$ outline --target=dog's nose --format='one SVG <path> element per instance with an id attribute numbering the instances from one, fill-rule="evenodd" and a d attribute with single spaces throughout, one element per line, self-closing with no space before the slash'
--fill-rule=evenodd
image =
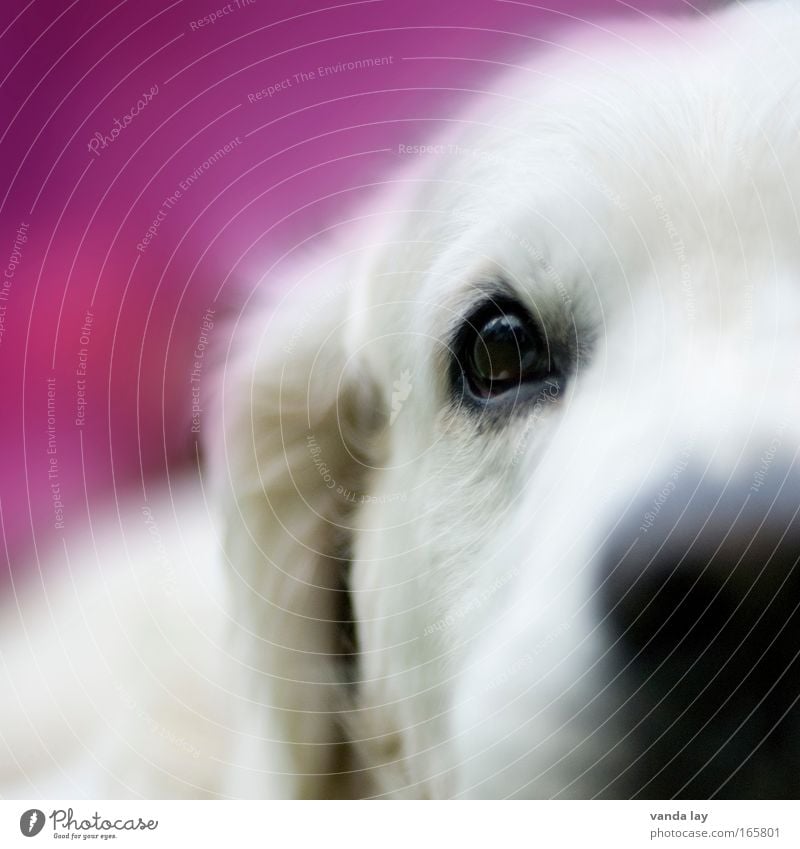
<path id="1" fill-rule="evenodd" d="M 766 474 L 753 473 L 725 481 L 693 478 L 687 470 L 673 475 L 624 515 L 612 533 L 604 552 L 600 613 L 612 637 L 612 687 L 618 698 L 617 714 L 622 738 L 635 742 L 624 781 L 629 796 L 700 798 L 714 796 L 796 797 L 800 792 L 800 722 L 797 717 L 800 689 L 800 474 L 772 466 Z"/>

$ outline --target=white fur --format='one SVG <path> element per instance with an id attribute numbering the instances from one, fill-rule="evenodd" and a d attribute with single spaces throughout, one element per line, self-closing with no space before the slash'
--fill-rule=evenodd
<path id="1" fill-rule="evenodd" d="M 610 744 L 599 729 L 606 707 L 595 663 L 607 647 L 592 610 L 597 552 L 625 506 L 666 479 L 681 455 L 727 474 L 760 454 L 778 427 L 785 443 L 798 442 L 796 340 L 800 324 L 798 201 L 800 197 L 800 9 L 790 2 L 756 2 L 712 16 L 617 29 L 607 40 L 555 52 L 507 74 L 443 144 L 459 146 L 439 156 L 423 156 L 324 257 L 289 276 L 286 302 L 253 320 L 223 381 L 222 425 L 212 443 L 211 497 L 221 508 L 230 617 L 206 590 L 201 627 L 189 609 L 180 611 L 197 631 L 179 665 L 194 683 L 230 674 L 230 702 L 223 711 L 202 687 L 168 720 L 156 696 L 150 709 L 162 727 L 191 730 L 205 756 L 195 769 L 156 734 L 137 735 L 130 711 L 108 725 L 99 749 L 78 729 L 79 769 L 55 742 L 33 743 L 64 703 L 82 705 L 86 693 L 54 691 L 41 717 L 21 700 L 13 736 L 2 727 L 10 758 L 2 776 L 8 793 L 100 794 L 289 796 L 593 796 L 604 789 L 586 772 Z M 445 341 L 483 288 L 499 277 L 557 333 L 576 333 L 586 346 L 578 373 L 558 399 L 496 428 L 482 427 L 448 402 Z M 342 557 L 352 557 L 349 583 L 358 636 L 357 684 L 343 686 L 338 627 Z M 47 662 L 35 644 L 4 670 L 17 692 L 31 667 Z M 155 683 L 143 668 L 126 686 L 138 701 Z M 157 595 L 136 607 L 170 620 L 172 607 Z M 152 633 L 141 642 L 156 665 L 166 662 Z M 197 642 L 212 635 L 213 655 L 191 660 Z M 101 625 L 88 610 L 93 632 L 116 633 L 114 620 Z M 26 714 L 35 734 L 23 735 Z"/>

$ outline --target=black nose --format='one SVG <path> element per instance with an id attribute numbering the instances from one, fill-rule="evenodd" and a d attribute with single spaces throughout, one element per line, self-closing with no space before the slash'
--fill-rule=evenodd
<path id="1" fill-rule="evenodd" d="M 624 514 L 605 547 L 601 591 L 601 616 L 612 638 L 611 687 L 616 693 L 618 732 L 629 754 L 627 768 L 613 779 L 625 794 L 648 798 L 795 798 L 800 796 L 800 659 L 800 474 L 773 466 L 764 474 L 741 475 L 726 481 L 692 477 L 687 470 L 672 476 Z"/>

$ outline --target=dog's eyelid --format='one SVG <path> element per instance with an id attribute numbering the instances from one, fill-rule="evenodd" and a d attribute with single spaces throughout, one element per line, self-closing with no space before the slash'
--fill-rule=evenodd
<path id="1" fill-rule="evenodd" d="M 515 305 L 520 309 L 531 311 L 520 296 L 511 286 L 501 279 L 494 278 L 490 281 L 474 283 L 469 300 L 465 299 L 452 307 L 452 314 L 446 330 L 446 339 L 452 344 L 464 326 L 485 310 L 494 306 L 499 308 L 505 306 L 510 309 Z"/>
<path id="2" fill-rule="evenodd" d="M 521 314 L 527 316 L 530 322 L 542 334 L 543 338 L 547 338 L 547 332 L 540 311 L 533 305 L 528 304 L 510 287 L 497 286 L 492 289 L 487 289 L 482 297 L 473 298 L 470 302 L 455 310 L 448 327 L 447 338 L 448 343 L 451 347 L 457 343 L 459 336 L 463 333 L 465 328 L 470 328 L 476 331 L 480 329 L 476 325 L 487 312 L 494 311 L 499 315 L 515 316 Z"/>

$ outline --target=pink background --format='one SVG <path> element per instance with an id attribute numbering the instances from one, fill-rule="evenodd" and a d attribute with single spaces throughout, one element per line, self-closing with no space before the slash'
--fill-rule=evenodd
<path id="1" fill-rule="evenodd" d="M 686 6 L 681 0 L 563 0 L 550 5 L 496 0 L 377 0 L 341 4 L 304 0 L 250 0 L 203 28 L 191 23 L 226 5 L 222 2 L 38 2 L 4 3 L 0 14 L 1 144 L 0 275 L 5 274 L 20 224 L 28 224 L 28 236 L 8 292 L 0 342 L 0 445 L 3 578 L 25 571 L 35 552 L 64 534 L 80 532 L 88 512 L 117 493 L 193 460 L 190 375 L 205 310 L 216 309 L 211 345 L 221 346 L 220 321 L 242 305 L 270 263 L 342 215 L 374 190 L 367 185 L 388 177 L 399 160 L 390 148 L 427 141 L 458 112 L 470 91 L 490 87 L 500 63 L 539 48 L 579 21 L 612 15 L 635 17 Z M 207 169 L 167 211 L 145 251 L 136 249 L 165 201 L 198 166 L 238 135 L 242 143 Z M 293 76 L 335 63 L 390 56 L 391 63 L 299 82 Z M 154 85 L 159 92 L 97 156 L 87 148 L 95 133 L 107 135 Z M 76 426 L 80 348 L 86 348 L 86 420 Z M 250 102 L 248 95 L 287 79 L 291 82 L 272 96 Z M 94 315 L 88 345 L 80 342 L 86 311 Z M 47 378 L 55 378 L 52 416 L 48 423 Z M 57 526 L 53 482 L 63 505 L 63 528 Z M 49 477 L 51 457 L 57 461 L 57 478 Z"/>

